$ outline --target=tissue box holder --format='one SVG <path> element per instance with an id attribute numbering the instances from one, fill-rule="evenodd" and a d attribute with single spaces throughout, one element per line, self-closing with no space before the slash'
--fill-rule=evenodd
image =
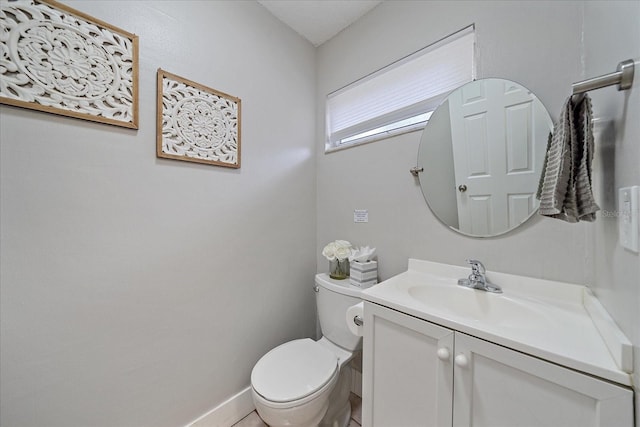
<path id="1" fill-rule="evenodd" d="M 366 272 L 362 272 L 355 270 L 352 269 L 350 272 L 350 277 L 355 280 L 361 282 L 365 282 L 370 281 L 374 279 L 377 279 L 377 270 L 374 270 Z"/>
<path id="2" fill-rule="evenodd" d="M 350 263 L 350 283 L 353 285 L 364 289 L 374 285 L 377 283 L 377 261 L 372 261 L 362 262 L 354 261 Z"/>
<path id="3" fill-rule="evenodd" d="M 377 271 L 377 261 L 370 261 L 364 262 L 354 261 L 350 263 L 350 267 L 351 271 L 367 272 L 372 271 Z"/>

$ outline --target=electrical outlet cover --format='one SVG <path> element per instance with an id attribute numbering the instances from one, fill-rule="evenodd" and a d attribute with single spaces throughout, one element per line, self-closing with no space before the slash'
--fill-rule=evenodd
<path id="1" fill-rule="evenodd" d="M 639 225 L 640 210 L 638 198 L 639 198 L 639 186 L 619 188 L 618 201 L 618 209 L 619 237 L 620 243 L 624 248 L 637 253 L 639 252 Z"/>

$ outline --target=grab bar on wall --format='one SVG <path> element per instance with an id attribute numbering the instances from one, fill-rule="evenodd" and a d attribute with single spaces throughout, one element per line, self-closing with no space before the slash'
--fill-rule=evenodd
<path id="1" fill-rule="evenodd" d="M 616 72 L 596 77 L 572 84 L 573 95 L 581 94 L 589 91 L 606 87 L 618 84 L 618 90 L 627 90 L 631 88 L 633 83 L 635 63 L 633 59 L 628 59 L 619 63 Z"/>

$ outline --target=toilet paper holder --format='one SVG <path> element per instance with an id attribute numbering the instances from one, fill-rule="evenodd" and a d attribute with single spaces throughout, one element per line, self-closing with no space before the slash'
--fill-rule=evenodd
<path id="1" fill-rule="evenodd" d="M 361 316 L 357 315 L 353 318 L 354 325 L 355 323 L 358 326 L 363 326 L 364 322 Z"/>
<path id="2" fill-rule="evenodd" d="M 346 325 L 351 333 L 357 336 L 361 337 L 363 333 L 364 315 L 364 301 L 359 302 L 359 303 L 352 306 L 347 309 L 344 317 Z"/>

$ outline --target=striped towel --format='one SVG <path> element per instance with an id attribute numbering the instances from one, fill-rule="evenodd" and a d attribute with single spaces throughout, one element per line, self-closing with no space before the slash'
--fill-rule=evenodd
<path id="1" fill-rule="evenodd" d="M 588 95 L 574 102 L 573 97 L 568 98 L 563 106 L 561 114 L 549 137 L 545 159 L 537 193 L 537 197 L 540 201 L 539 214 L 573 223 L 581 221 L 595 221 L 595 213 L 599 208 L 594 199 L 592 189 L 592 175 L 591 166 L 593 158 L 594 140 L 592 129 L 592 114 L 591 101 Z"/>

